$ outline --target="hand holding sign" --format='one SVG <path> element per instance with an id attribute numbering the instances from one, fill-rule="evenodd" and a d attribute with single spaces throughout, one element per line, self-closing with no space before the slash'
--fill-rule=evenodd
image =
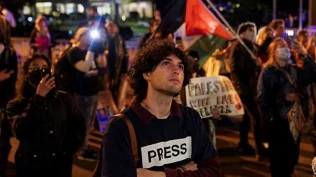
<path id="1" fill-rule="evenodd" d="M 219 120 L 221 119 L 219 110 L 216 108 L 215 107 L 212 111 L 212 119 Z"/>

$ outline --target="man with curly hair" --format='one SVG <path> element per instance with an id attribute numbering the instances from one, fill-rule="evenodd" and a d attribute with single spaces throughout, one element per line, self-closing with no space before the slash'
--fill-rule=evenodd
<path id="1" fill-rule="evenodd" d="M 122 112 L 130 121 L 135 131 L 138 147 L 139 160 L 134 160 L 128 127 L 124 120 L 120 118 L 114 118 L 105 133 L 101 159 L 101 177 L 120 177 L 124 176 L 133 177 L 191 177 L 195 176 L 206 177 L 220 176 L 219 171 L 219 164 L 216 150 L 208 137 L 201 119 L 197 111 L 182 105 L 178 104 L 174 101 L 174 97 L 178 95 L 182 87 L 188 84 L 190 74 L 186 56 L 181 50 L 176 48 L 174 43 L 167 40 L 152 40 L 147 43 L 136 55 L 135 59 L 129 72 L 129 82 L 134 91 L 135 97 L 131 105 Z"/>

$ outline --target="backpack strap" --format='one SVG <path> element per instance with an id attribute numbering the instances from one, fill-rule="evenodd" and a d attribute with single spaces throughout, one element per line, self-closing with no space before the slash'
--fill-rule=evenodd
<path id="1" fill-rule="evenodd" d="M 126 115 L 122 114 L 115 114 L 114 117 L 123 119 L 127 126 L 129 131 L 131 143 L 132 153 L 134 160 L 135 166 L 136 166 L 139 160 L 138 147 L 138 145 L 135 131 L 133 126 L 130 120 Z M 102 164 L 103 164 L 102 160 L 103 154 L 103 140 L 101 146 L 99 153 L 98 161 L 93 173 L 91 177 L 101 177 Z M 107 122 L 105 132 L 104 131 L 105 135 L 108 131 L 114 118 L 112 118 Z"/>
<path id="2" fill-rule="evenodd" d="M 136 166 L 139 160 L 138 147 L 138 146 L 135 130 L 130 120 L 126 115 L 122 114 L 117 114 L 113 116 L 116 117 L 123 119 L 127 126 L 129 131 L 131 143 L 132 153 L 134 160 Z"/>

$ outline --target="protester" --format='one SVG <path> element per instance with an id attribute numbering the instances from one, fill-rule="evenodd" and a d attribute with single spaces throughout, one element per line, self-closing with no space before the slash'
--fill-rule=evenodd
<path id="1" fill-rule="evenodd" d="M 244 107 L 246 111 L 243 119 L 240 124 L 240 140 L 238 148 L 238 152 L 242 155 L 255 155 L 255 151 L 249 143 L 248 135 L 252 122 L 254 123 L 254 135 L 258 157 L 258 160 L 262 160 L 262 158 L 266 155 L 266 151 L 264 147 L 263 148 L 261 129 L 261 116 L 258 109 L 257 105 L 256 96 L 256 88 L 258 76 L 260 71 L 261 67 L 259 63 L 255 57 L 254 59 L 240 42 L 235 46 L 232 56 L 231 71 L 231 79 L 234 86 L 240 97 Z M 256 47 L 254 43 L 256 34 L 256 28 L 255 24 L 250 22 L 240 24 L 237 32 L 244 43 L 255 56 L 256 53 Z M 251 121 L 252 117 L 253 121 Z"/>
<path id="2" fill-rule="evenodd" d="M 297 39 L 298 43 L 304 47 L 306 49 L 308 42 L 309 38 L 309 34 L 307 30 L 301 29 L 303 30 L 299 30 L 297 33 Z"/>
<path id="3" fill-rule="evenodd" d="M 51 53 L 51 47 L 55 45 L 55 40 L 51 33 L 49 31 L 48 26 L 48 22 L 46 18 L 43 16 L 41 15 L 37 17 L 35 21 L 35 26 L 31 34 L 30 39 L 31 49 L 32 47 L 31 55 L 35 53 L 42 54 L 50 58 L 52 58 Z"/>
<path id="4" fill-rule="evenodd" d="M 105 28 L 107 33 L 106 44 L 108 64 L 108 74 L 106 82 L 107 97 L 110 98 L 110 106 L 114 113 L 116 113 L 124 109 L 126 105 L 126 92 L 128 84 L 126 78 L 127 80 L 127 74 L 129 60 L 128 55 L 126 48 L 124 39 L 119 35 L 119 30 L 117 25 L 112 21 L 110 21 L 105 24 Z"/>
<path id="5" fill-rule="evenodd" d="M 271 21 L 269 25 L 274 31 L 274 38 L 275 38 L 279 37 L 284 39 L 287 43 L 289 45 L 291 44 L 291 40 L 289 36 L 285 32 L 285 23 L 283 19 L 275 19 Z"/>
<path id="6" fill-rule="evenodd" d="M 308 41 L 306 49 L 309 54 L 312 58 L 313 61 L 316 61 L 316 34 L 312 35 L 311 35 Z"/>
<path id="7" fill-rule="evenodd" d="M 13 128 L 19 143 L 15 156 L 16 172 L 16 177 L 55 177 L 60 176 L 67 177 L 71 177 L 73 156 L 76 152 L 83 142 L 85 135 L 85 130 L 83 118 L 74 99 L 64 92 L 59 92 L 55 87 L 54 77 L 51 77 L 49 59 L 43 55 L 35 55 L 24 63 L 23 70 L 22 83 L 19 87 L 17 98 L 9 102 L 7 108 L 7 113 L 9 118 L 13 123 Z"/>
<path id="8" fill-rule="evenodd" d="M 15 28 L 16 26 L 16 22 L 14 16 L 12 12 L 6 8 L 3 1 L 0 1 L 0 13 L 2 17 L 3 15 L 4 19 L 6 19 L 9 23 L 11 28 Z"/>
<path id="9" fill-rule="evenodd" d="M 0 92 L 0 150 L 0 177 L 6 177 L 6 170 L 7 162 L 11 147 L 10 144 L 11 129 L 5 110 L 6 106 L 10 99 L 12 99 L 15 95 L 15 84 L 17 79 L 18 71 L 18 66 L 17 55 L 11 45 L 10 41 L 10 29 L 7 21 L 0 17 Z"/>
<path id="10" fill-rule="evenodd" d="M 88 12 L 87 16 L 88 16 L 87 18 L 88 22 L 88 26 L 92 26 L 93 23 L 95 23 L 95 21 L 98 21 L 100 26 L 102 27 L 104 25 L 105 21 L 103 17 L 99 15 L 98 10 L 97 12 L 97 7 L 95 6 L 91 6 L 93 7 L 89 7 L 87 12 Z"/>
<path id="11" fill-rule="evenodd" d="M 314 113 L 312 121 L 313 121 L 313 126 L 309 126 L 314 128 L 313 129 L 309 130 L 313 132 L 309 132 L 311 136 L 311 139 L 314 150 L 314 155 L 316 155 L 316 115 L 315 111 L 316 105 L 316 84 L 312 83 L 310 87 L 311 91 L 311 98 L 313 102 L 313 108 Z M 316 35 L 314 34 L 315 35 L 311 35 L 308 41 L 306 49 L 309 55 L 314 62 L 316 61 Z"/>
<path id="12" fill-rule="evenodd" d="M 271 21 L 270 26 L 274 31 L 274 37 L 278 37 L 282 38 L 285 32 L 285 27 L 284 20 L 280 19 L 275 19 Z"/>
<path id="13" fill-rule="evenodd" d="M 299 97 L 299 88 L 305 87 L 315 81 L 316 64 L 309 58 L 306 51 L 303 47 L 297 48 L 295 50 L 300 53 L 301 58 L 304 62 L 304 68 L 302 69 L 289 64 L 290 57 L 291 53 L 286 41 L 281 38 L 278 38 L 273 41 L 269 47 L 269 59 L 261 73 L 258 83 L 258 99 L 263 115 L 264 121 L 269 124 L 269 129 L 266 130 L 269 132 L 269 152 L 270 168 L 272 177 L 291 177 L 298 162 L 300 141 L 300 134 L 305 120 Z"/>
<path id="14" fill-rule="evenodd" d="M 108 130 L 105 134 L 103 148 L 101 176 L 111 176 L 115 177 L 124 176 L 134 177 L 147 176 L 171 176 L 175 177 L 200 176 L 220 176 L 219 171 L 219 165 L 216 152 L 205 131 L 203 124 L 199 115 L 195 110 L 179 104 L 173 101 L 173 97 L 177 95 L 182 87 L 188 83 L 189 79 L 188 64 L 185 54 L 180 50 L 174 47 L 174 43 L 164 40 L 152 40 L 137 53 L 131 69 L 129 73 L 129 80 L 136 96 L 132 104 L 123 112 L 131 122 L 134 128 L 138 143 L 138 150 L 140 153 L 139 160 L 136 164 L 133 158 L 128 130 L 124 121 L 119 118 L 114 118 Z"/>
<path id="15" fill-rule="evenodd" d="M 225 41 L 224 45 L 223 43 L 218 49 L 217 48 L 214 52 L 207 60 L 207 61 L 204 63 L 203 68 L 205 71 L 205 76 L 209 77 L 210 76 L 215 76 L 222 75 L 229 76 L 231 70 L 229 66 L 229 54 L 228 50 L 230 43 L 230 41 Z"/>
<path id="16" fill-rule="evenodd" d="M 106 66 L 104 51 L 100 51 L 98 46 L 93 42 L 95 42 L 90 35 L 90 29 L 86 27 L 82 27 L 77 30 L 73 40 L 73 45 L 69 52 L 69 57 L 70 63 L 74 70 L 72 77 L 72 82 L 74 86 L 73 91 L 76 99 L 79 105 L 79 108 L 82 113 L 84 118 L 87 131 L 87 135 L 84 144 L 81 149 L 77 156 L 78 159 L 83 160 L 96 161 L 97 155 L 95 152 L 88 148 L 88 135 L 90 130 L 94 128 L 94 122 L 96 115 L 96 110 L 98 99 L 98 95 L 100 88 L 100 84 L 104 84 L 100 82 L 100 78 L 104 75 L 104 71 Z"/>
<path id="17" fill-rule="evenodd" d="M 260 58 L 261 64 L 264 64 L 268 59 L 268 48 L 270 44 L 273 40 L 273 30 L 272 28 L 268 26 L 265 26 L 260 29 L 256 38 L 256 44 L 258 48 L 258 55 Z"/>
<path id="18" fill-rule="evenodd" d="M 152 36 L 156 30 L 159 24 L 159 21 L 157 20 L 153 20 L 155 21 L 150 21 L 149 23 L 150 27 L 150 31 L 149 32 L 144 34 L 142 38 L 141 37 L 140 41 L 138 45 L 138 48 L 142 48 L 145 44 Z"/>

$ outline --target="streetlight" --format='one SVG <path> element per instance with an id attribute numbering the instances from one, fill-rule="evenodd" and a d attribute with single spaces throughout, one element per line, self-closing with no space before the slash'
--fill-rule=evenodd
<path id="1" fill-rule="evenodd" d="M 277 0 L 273 0 L 273 19 L 276 19 L 277 3 Z"/>
<path id="2" fill-rule="evenodd" d="M 303 0 L 300 0 L 299 5 L 299 28 L 301 31 L 303 24 Z"/>

